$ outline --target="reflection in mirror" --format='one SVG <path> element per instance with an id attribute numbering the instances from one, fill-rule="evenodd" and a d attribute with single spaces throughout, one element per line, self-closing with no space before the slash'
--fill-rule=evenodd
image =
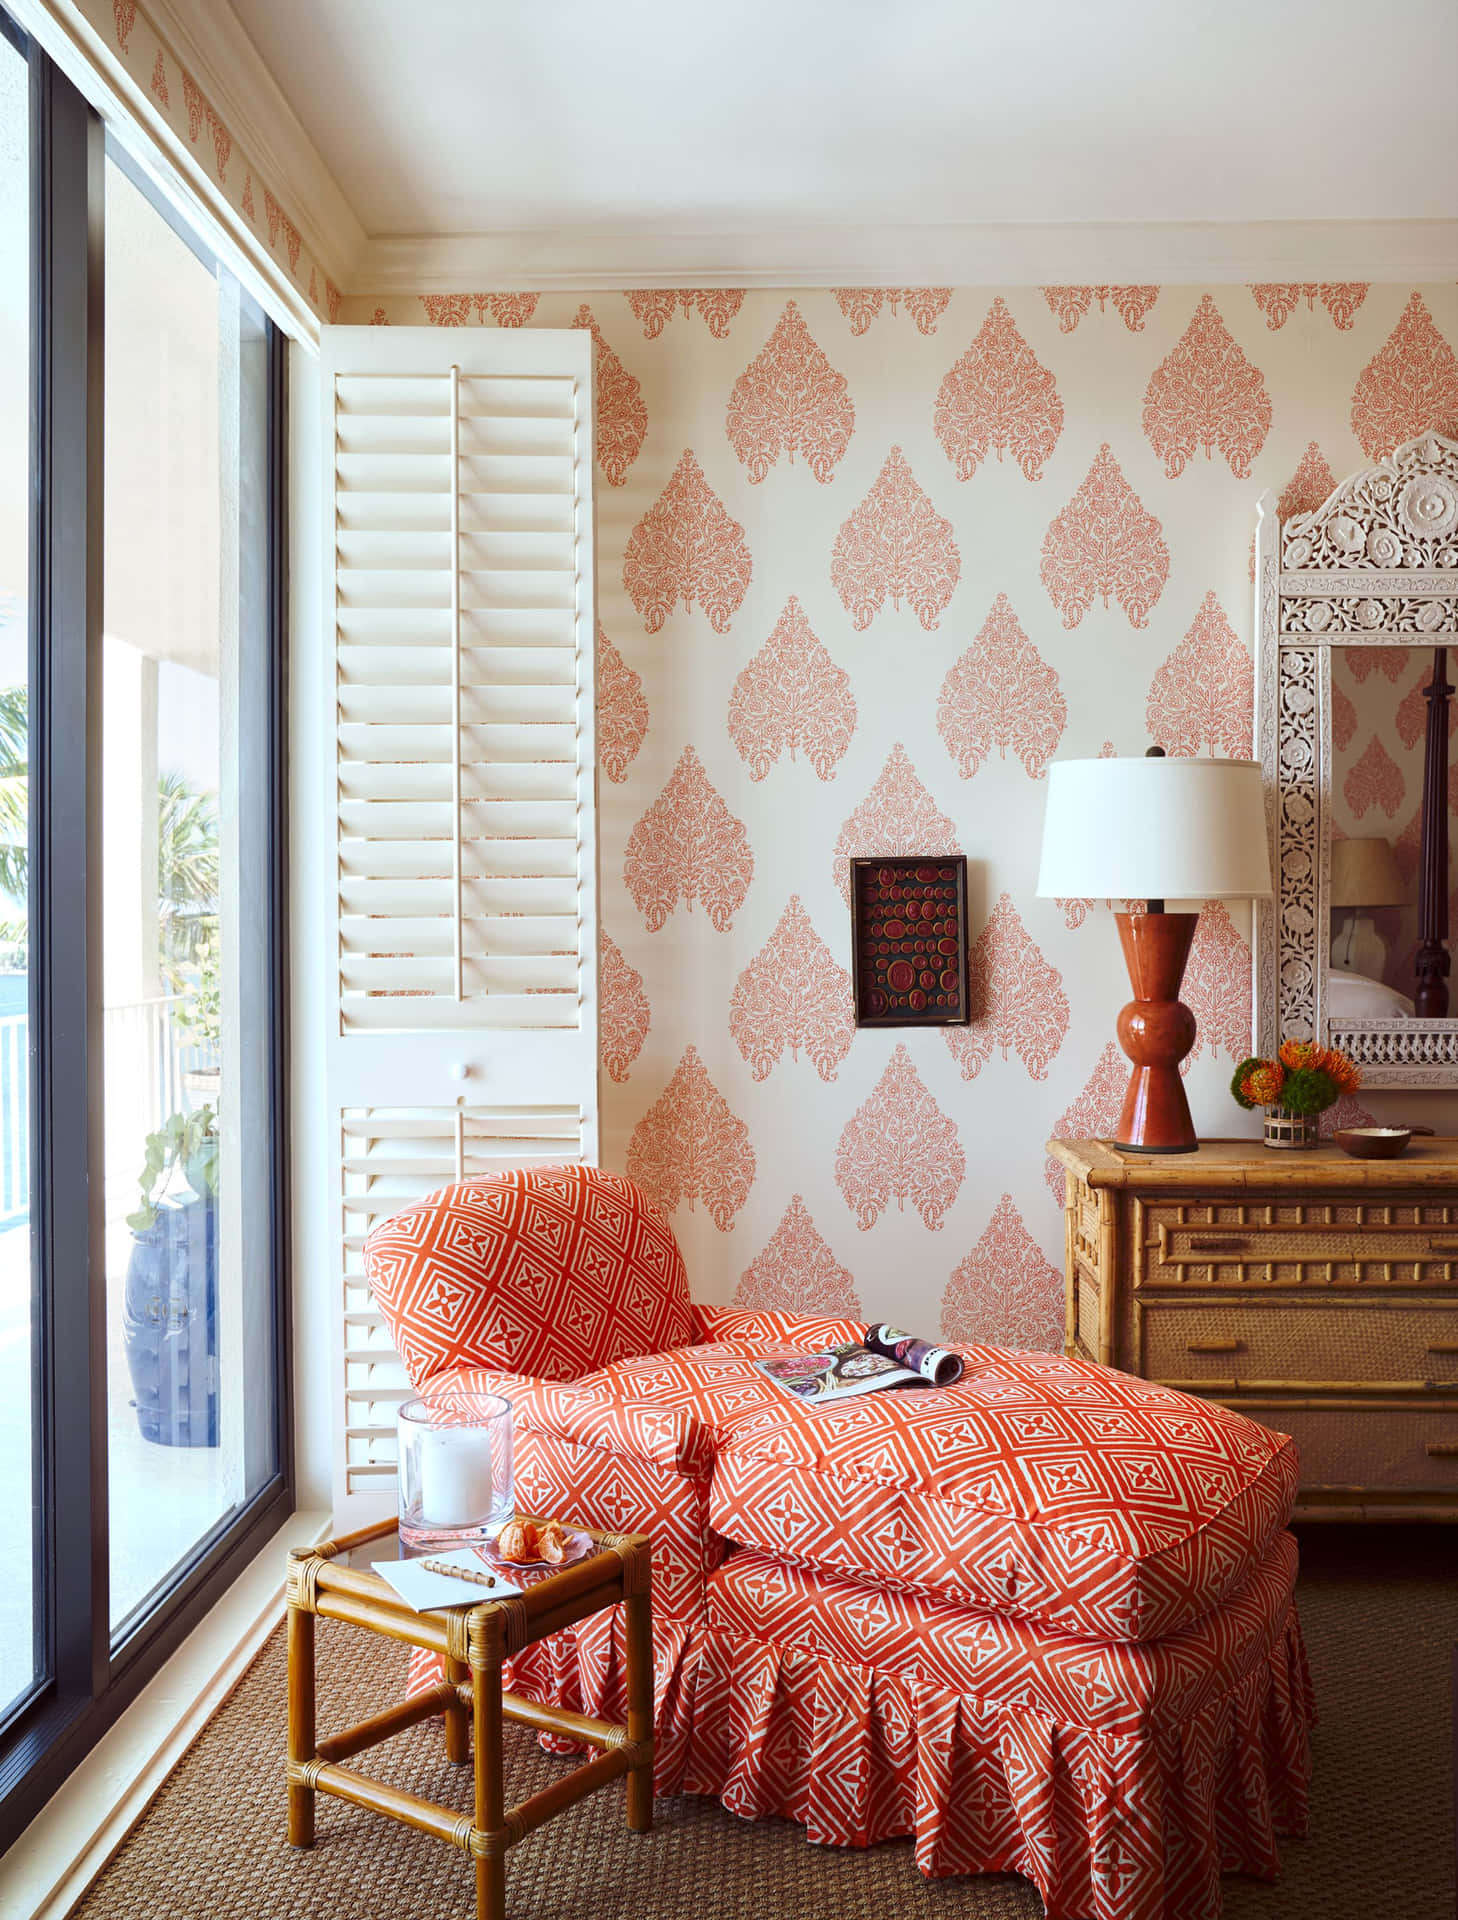
<path id="1" fill-rule="evenodd" d="M 1418 986 L 1420 869 L 1429 701 L 1424 696 L 1432 677 L 1435 654 L 1430 647 L 1334 646 L 1331 650 L 1331 934 L 1328 1012 L 1332 1018 L 1412 1015 Z M 1445 933 L 1458 922 L 1458 764 L 1454 765 L 1441 798 L 1448 814 Z M 1458 721 L 1458 704 L 1448 702 L 1447 717 L 1450 741 Z"/>

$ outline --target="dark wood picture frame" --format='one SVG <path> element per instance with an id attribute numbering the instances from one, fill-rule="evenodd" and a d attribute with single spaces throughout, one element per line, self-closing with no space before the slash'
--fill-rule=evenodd
<path id="1" fill-rule="evenodd" d="M 857 1027 L 967 1024 L 970 1018 L 966 857 L 960 853 L 861 857 L 850 860 L 853 1000 Z M 922 933 L 923 908 L 931 903 L 943 909 L 931 918 L 935 933 Z M 938 976 L 930 988 L 924 983 L 931 972 Z M 955 989 L 947 982 L 948 975 L 955 975 Z"/>

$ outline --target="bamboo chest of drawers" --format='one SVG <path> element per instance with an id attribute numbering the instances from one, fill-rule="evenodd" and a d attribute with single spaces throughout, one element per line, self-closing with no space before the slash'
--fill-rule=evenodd
<path id="1" fill-rule="evenodd" d="M 1126 1153 L 1103 1141 L 1050 1141 L 1047 1148 L 1066 1169 L 1066 1351 L 1235 1407 L 1297 1439 L 1303 1462 L 1297 1518 L 1458 1520 L 1458 1139 L 1416 1140 L 1399 1160 L 1358 1162 L 1329 1147 L 1286 1154 L 1250 1141 L 1208 1141 L 1192 1154 L 1157 1156 Z"/>

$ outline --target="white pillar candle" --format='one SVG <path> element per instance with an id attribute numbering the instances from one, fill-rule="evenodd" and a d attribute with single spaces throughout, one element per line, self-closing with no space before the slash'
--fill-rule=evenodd
<path id="1" fill-rule="evenodd" d="M 423 1428 L 419 1436 L 419 1457 L 422 1521 L 433 1526 L 473 1526 L 487 1519 L 493 1511 L 494 1484 L 490 1430 L 450 1426 Z"/>

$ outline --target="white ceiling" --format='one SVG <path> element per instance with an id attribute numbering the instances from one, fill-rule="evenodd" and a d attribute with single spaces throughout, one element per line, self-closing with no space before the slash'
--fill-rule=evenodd
<path id="1" fill-rule="evenodd" d="M 1058 223 L 1449 220 L 1458 210 L 1458 148 L 1451 82 L 1458 69 L 1458 5 L 1448 0 L 1052 0 L 618 0 L 232 0 L 234 10 L 369 236 L 547 235 L 580 237 L 601 263 L 609 236 L 710 236 Z"/>

